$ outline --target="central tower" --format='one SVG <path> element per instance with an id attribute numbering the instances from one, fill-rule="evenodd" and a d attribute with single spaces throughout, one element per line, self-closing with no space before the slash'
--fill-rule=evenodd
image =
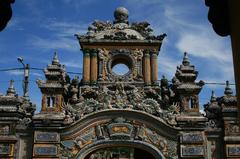
<path id="1" fill-rule="evenodd" d="M 113 23 L 100 21 L 94 21 L 88 29 L 88 34 L 83 36 L 77 35 L 83 54 L 83 85 L 97 85 L 119 82 L 124 82 L 136 85 L 144 85 L 146 86 L 157 85 L 158 76 L 157 59 L 161 46 L 163 38 L 167 35 L 153 36 L 152 34 L 152 30 L 149 26 L 149 23 L 145 22 L 135 23 L 129 24 L 128 19 L 129 11 L 121 6 L 115 10 L 114 15 L 115 19 Z M 119 65 L 125 65 L 128 70 L 125 74 L 114 71 L 113 68 Z"/>

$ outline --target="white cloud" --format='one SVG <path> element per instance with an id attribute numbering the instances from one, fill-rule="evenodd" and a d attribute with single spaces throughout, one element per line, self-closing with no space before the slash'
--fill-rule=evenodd
<path id="1" fill-rule="evenodd" d="M 91 4 L 99 0 L 86 0 L 82 1 L 76 0 L 63 0 L 64 3 L 69 5 L 70 4 L 75 6 L 79 8 L 81 4 L 82 5 L 86 5 Z"/>
<path id="2" fill-rule="evenodd" d="M 43 77 L 43 74 L 38 73 L 34 72 L 30 72 L 30 75 L 41 77 Z"/>
<path id="3" fill-rule="evenodd" d="M 48 39 L 37 37 L 33 37 L 28 43 L 29 47 L 40 48 L 40 49 L 51 50 L 51 51 L 53 50 L 62 49 L 73 52 L 79 52 L 79 46 L 77 42 L 78 41 L 73 38 L 72 39 L 68 38 L 48 38 Z"/>
<path id="4" fill-rule="evenodd" d="M 161 50 L 159 57 L 159 74 L 164 74 L 171 78 L 175 74 L 176 68 L 182 59 L 179 55 L 186 51 L 189 53 L 191 64 L 195 65 L 197 70 L 199 71 L 199 75 L 198 79 L 201 79 L 207 82 L 216 82 L 221 83 L 227 80 L 234 81 L 230 39 L 220 37 L 213 31 L 212 27 L 207 19 L 207 9 L 205 14 L 202 7 L 193 2 L 188 3 L 188 5 L 181 4 L 177 0 L 161 1 L 156 1 L 132 0 L 125 3 L 129 6 L 130 14 L 130 18 L 132 17 L 136 21 L 148 21 L 154 29 L 155 34 L 160 34 L 165 31 L 168 34 L 167 41 L 164 40 L 163 45 L 164 50 Z M 207 85 L 205 86 L 214 88 L 217 85 Z M 150 5 L 152 9 L 148 9 Z M 186 4 L 186 1 L 182 2 Z"/>
<path id="5" fill-rule="evenodd" d="M 11 70 L 13 71 L 8 71 L 7 74 L 12 75 L 19 76 L 23 76 L 23 71 L 21 70 Z M 43 77 L 43 74 L 38 73 L 34 72 L 33 73 L 30 69 L 30 76 L 34 76 Z"/>
<path id="6" fill-rule="evenodd" d="M 84 34 L 87 32 L 87 28 L 88 24 L 80 24 L 72 22 L 60 21 L 52 20 L 49 22 L 50 21 L 41 24 L 41 27 L 51 32 L 50 36 L 46 38 L 35 36 L 32 37 L 28 42 L 29 46 L 31 47 L 44 49 L 49 50 L 54 50 L 63 49 L 72 52 L 79 52 L 79 45 L 76 38 L 75 39 L 74 34 Z"/>
<path id="7" fill-rule="evenodd" d="M 181 32 L 180 35 L 179 39 L 176 44 L 176 48 L 177 48 L 182 52 L 186 51 L 188 52 L 192 55 L 198 57 L 210 59 L 216 60 L 214 61 L 218 62 L 223 63 L 232 61 L 230 46 L 227 46 L 226 42 L 213 34 L 213 33 L 208 30 L 204 29 L 195 28 L 195 30 L 190 31 L 187 29 Z"/>
<path id="8" fill-rule="evenodd" d="M 160 75 L 165 75 L 168 79 L 169 77 L 169 79 L 173 77 L 176 71 L 176 68 L 180 63 L 181 58 L 180 60 L 176 60 L 170 57 L 162 56 L 160 56 L 158 60 L 158 66 Z"/>
<path id="9" fill-rule="evenodd" d="M 12 75 L 16 75 L 17 76 L 21 75 L 22 76 L 23 75 L 23 71 L 21 70 L 11 70 L 13 71 L 8 71 L 7 74 Z"/>
<path id="10" fill-rule="evenodd" d="M 80 34 L 84 34 L 88 31 L 87 30 L 89 24 L 88 23 L 84 24 L 72 22 L 62 21 L 51 20 L 50 22 L 42 24 L 42 27 L 51 31 L 53 31 L 53 34 L 60 37 L 73 37 L 76 33 Z"/>

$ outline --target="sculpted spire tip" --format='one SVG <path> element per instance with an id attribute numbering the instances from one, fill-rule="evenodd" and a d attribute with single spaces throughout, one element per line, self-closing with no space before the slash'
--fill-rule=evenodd
<path id="1" fill-rule="evenodd" d="M 114 15 L 115 19 L 114 23 L 124 23 L 128 24 L 128 19 L 129 13 L 127 9 L 123 7 L 119 7 L 114 11 Z"/>
<path id="2" fill-rule="evenodd" d="M 7 91 L 7 96 L 15 96 L 16 94 L 16 92 L 14 86 L 14 80 L 10 80 L 10 85 Z"/>
<path id="3" fill-rule="evenodd" d="M 58 65 L 59 64 L 59 60 L 57 54 L 57 52 L 54 52 L 54 56 L 52 61 L 52 65 Z"/>

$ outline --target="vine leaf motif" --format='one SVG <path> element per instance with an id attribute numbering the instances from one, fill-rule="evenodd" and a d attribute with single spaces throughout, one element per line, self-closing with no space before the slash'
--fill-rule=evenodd
<path id="1" fill-rule="evenodd" d="M 141 22 L 137 23 L 132 23 L 131 29 L 132 28 L 134 30 L 138 31 L 140 33 L 145 37 L 150 36 L 153 31 L 153 29 L 149 27 L 151 25 L 147 22 Z"/>
<path id="2" fill-rule="evenodd" d="M 80 115 L 88 114 L 93 112 L 99 110 L 100 106 L 99 102 L 91 98 L 89 99 L 84 99 L 86 100 L 81 103 L 76 104 L 75 107 L 76 110 L 82 114 Z"/>

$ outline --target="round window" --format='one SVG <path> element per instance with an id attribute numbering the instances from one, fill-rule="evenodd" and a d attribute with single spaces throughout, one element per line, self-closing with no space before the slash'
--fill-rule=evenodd
<path id="1" fill-rule="evenodd" d="M 130 71 L 127 65 L 123 64 L 124 63 L 121 63 L 114 65 L 112 69 L 112 72 L 116 74 L 117 75 L 124 75 L 128 73 Z"/>
<path id="2" fill-rule="evenodd" d="M 126 54 L 122 54 L 118 53 L 119 54 L 115 54 L 109 62 L 108 68 L 109 68 L 110 73 L 112 73 L 112 75 L 119 76 L 127 76 L 132 73 L 131 72 L 133 68 L 133 60 L 130 56 Z"/>

